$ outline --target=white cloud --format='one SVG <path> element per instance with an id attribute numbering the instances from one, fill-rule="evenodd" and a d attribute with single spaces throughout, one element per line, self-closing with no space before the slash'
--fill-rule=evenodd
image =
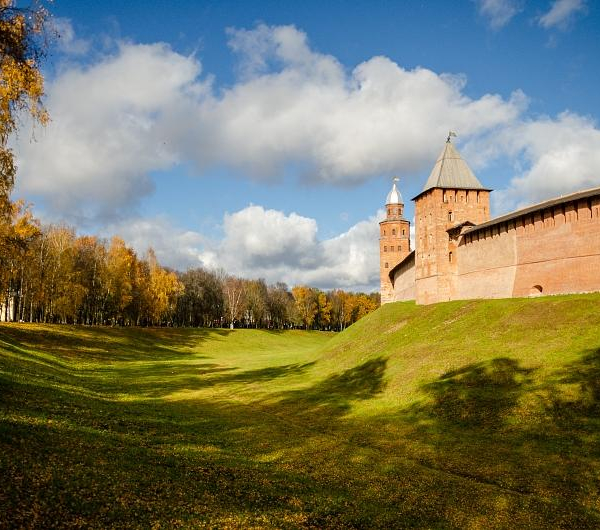
<path id="1" fill-rule="evenodd" d="M 108 239 L 114 235 L 121 237 L 141 256 L 145 255 L 149 248 L 153 249 L 159 262 L 163 265 L 178 270 L 184 270 L 205 265 L 200 258 L 204 248 L 210 244 L 209 240 L 198 232 L 191 230 L 185 230 L 175 225 L 165 216 L 159 216 L 152 218 L 129 218 L 106 226 L 101 234 Z"/>
<path id="2" fill-rule="evenodd" d="M 259 206 L 250 206 L 233 214 L 225 215 L 223 227 L 225 235 L 223 240 L 206 249 L 199 258 L 208 266 L 225 268 L 228 272 L 247 277 L 263 277 L 269 282 L 283 281 L 291 285 L 304 283 L 323 288 L 376 289 L 378 278 L 378 227 L 376 217 L 358 223 L 342 234 L 334 238 L 322 241 L 317 238 L 318 227 L 315 220 L 292 213 L 288 215 L 276 210 L 266 210 Z"/>
<path id="3" fill-rule="evenodd" d="M 539 17 L 538 21 L 540 25 L 546 29 L 556 28 L 565 29 L 577 13 L 586 11 L 586 4 L 585 0 L 555 0 L 552 5 L 549 11 L 543 15 Z"/>
<path id="4" fill-rule="evenodd" d="M 48 85 L 48 105 L 53 122 L 38 134 L 38 142 L 21 141 L 18 147 L 19 193 L 45 197 L 46 208 L 71 221 L 103 220 L 105 224 L 130 215 L 135 202 L 153 191 L 152 173 L 170 169 L 177 163 L 194 163 L 199 174 L 217 166 L 229 166 L 255 178 L 279 178 L 291 167 L 302 167 L 304 180 L 343 185 L 386 174 L 416 175 L 428 171 L 449 128 L 459 131 L 467 159 L 480 167 L 502 156 L 514 164 L 516 175 L 505 190 L 496 193 L 503 209 L 600 183 L 600 131 L 593 121 L 570 112 L 554 117 L 526 119 L 527 97 L 517 89 L 508 100 L 490 93 L 474 99 L 465 95 L 465 77 L 438 73 L 422 68 L 407 70 L 385 57 L 374 57 L 348 71 L 333 57 L 310 50 L 306 35 L 292 26 L 270 27 L 262 25 L 252 30 L 229 30 L 231 47 L 239 56 L 241 77 L 229 88 L 218 89 L 210 76 L 202 77 L 199 60 L 176 53 L 165 44 L 140 45 L 122 42 L 115 53 L 87 66 L 66 65 Z M 347 285 L 360 280 L 369 285 L 378 267 L 367 260 L 377 260 L 376 246 L 368 259 L 364 250 L 378 239 L 367 235 L 375 224 L 360 224 L 338 238 L 319 242 L 315 220 L 251 207 L 224 218 L 225 241 L 209 244 L 199 234 L 188 233 L 181 242 L 182 256 L 174 248 L 168 234 L 178 232 L 159 222 L 131 233 L 132 238 L 143 233 L 178 264 L 202 262 L 230 267 L 233 273 L 262 275 L 269 280 Z"/>
<path id="5" fill-rule="evenodd" d="M 379 212 L 378 216 L 358 223 L 339 236 L 322 241 L 317 238 L 318 227 L 315 220 L 292 213 L 288 215 L 282 212 L 252 205 L 232 214 L 225 214 L 223 222 L 224 237 L 218 241 L 209 239 L 197 231 L 184 230 L 174 225 L 166 217 L 129 219 L 109 226 L 104 231 L 107 237 L 116 233 L 137 251 L 138 255 L 144 255 L 149 247 L 154 248 L 160 264 L 179 270 L 200 266 L 210 269 L 224 269 L 227 273 L 239 275 L 246 278 L 263 278 L 270 283 L 284 281 L 290 285 L 307 284 L 325 289 L 340 287 L 345 289 L 371 291 L 377 289 L 379 280 L 378 229 L 377 223 L 383 212 Z"/>
<path id="6" fill-rule="evenodd" d="M 490 25 L 493 29 L 499 29 L 505 26 L 515 15 L 519 13 L 521 9 L 521 5 L 520 1 L 514 0 L 475 0 L 478 6 L 479 13 L 489 21 Z"/>
<path id="7" fill-rule="evenodd" d="M 233 214 L 226 214 L 224 220 L 225 238 L 221 246 L 221 254 L 230 258 L 230 265 L 235 267 L 239 265 L 251 267 L 270 267 L 272 263 L 277 263 L 287 266 L 298 266 L 311 267 L 317 265 L 318 257 L 314 256 L 314 249 L 317 244 L 317 224 L 315 220 L 292 213 L 288 216 L 279 211 L 273 210 L 265 210 L 259 206 L 250 206 Z"/>
<path id="8" fill-rule="evenodd" d="M 61 212 L 69 219 L 92 218 L 113 218 L 117 212 L 127 209 L 139 198 L 152 192 L 153 188 L 150 172 L 168 168 L 177 162 L 177 149 L 173 149 L 160 124 L 163 116 L 187 88 L 198 91 L 202 85 L 192 84 L 201 69 L 196 61 L 175 53 L 164 44 L 142 45 L 122 44 L 115 56 L 109 56 L 90 67 L 70 66 L 47 86 L 47 105 L 53 121 L 45 128 L 36 132 L 37 142 L 21 141 L 18 146 L 19 181 L 18 193 L 42 195 L 52 210 Z"/>
<path id="9" fill-rule="evenodd" d="M 275 27 L 259 26 L 253 30 L 229 30 L 232 49 L 239 54 L 243 76 L 231 87 L 222 91 L 213 87 L 211 77 L 200 78 L 201 66 L 197 59 L 180 55 L 163 44 L 139 45 L 122 42 L 116 52 L 86 67 L 69 65 L 48 83 L 48 106 L 53 122 L 38 135 L 38 142 L 21 142 L 18 149 L 20 192 L 44 196 L 56 211 L 69 212 L 71 218 L 110 218 L 132 207 L 139 198 L 152 192 L 151 173 L 170 169 L 175 163 L 194 163 L 199 174 L 224 165 L 255 178 L 278 178 L 292 167 L 302 167 L 301 179 L 347 185 L 388 173 L 413 173 L 427 169 L 440 144 L 433 139 L 442 139 L 450 126 L 460 131 L 463 139 L 512 123 L 522 112 L 525 100 L 518 90 L 509 100 L 489 93 L 475 100 L 464 95 L 465 80 L 462 76 L 438 74 L 423 68 L 407 70 L 385 57 L 374 57 L 348 72 L 334 57 L 311 51 L 305 34 L 291 26 Z"/>
<path id="10" fill-rule="evenodd" d="M 539 201 L 582 189 L 600 186 L 600 131 L 592 120 L 565 111 L 555 119 L 545 118 L 518 124 L 503 132 L 498 144 L 502 145 L 506 153 L 525 167 L 510 183 L 507 189 L 497 192 L 497 198 L 503 210 Z"/>
<path id="11" fill-rule="evenodd" d="M 509 122 L 520 112 L 522 101 L 518 95 L 507 101 L 496 95 L 486 95 L 476 100 L 463 95 L 464 78 L 439 74 L 423 68 L 406 70 L 385 57 L 375 57 L 358 65 L 350 73 L 333 57 L 314 52 L 308 46 L 305 35 L 292 27 L 260 27 L 251 31 L 230 31 L 233 47 L 239 54 L 242 66 L 247 66 L 244 79 L 200 109 L 201 121 L 211 142 L 200 142 L 195 152 L 198 166 L 218 164 L 224 161 L 259 176 L 280 175 L 290 162 L 305 165 L 305 179 L 337 183 L 358 183 L 376 175 L 398 171 L 411 173 L 424 168 L 435 154 L 432 138 L 443 138 L 451 123 L 466 136 Z"/>

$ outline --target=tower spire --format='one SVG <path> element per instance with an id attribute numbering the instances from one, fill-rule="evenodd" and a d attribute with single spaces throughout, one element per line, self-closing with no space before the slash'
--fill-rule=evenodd
<path id="1" fill-rule="evenodd" d="M 392 179 L 392 187 L 386 198 L 386 218 L 379 223 L 380 229 L 380 288 L 382 304 L 394 300 L 394 287 L 389 275 L 391 270 L 410 253 L 410 222 L 403 217 L 404 203 L 402 196 L 396 185 L 400 179 L 396 175 Z"/>
<path id="2" fill-rule="evenodd" d="M 463 159 L 451 141 L 451 137 L 457 135 L 450 131 L 445 144 L 429 176 L 423 189 L 422 193 L 433 188 L 460 189 L 466 189 L 483 190 L 485 189 Z"/>
<path id="3" fill-rule="evenodd" d="M 393 185 L 391 191 L 387 194 L 386 205 L 393 204 L 404 204 L 403 199 L 401 194 L 397 188 L 396 184 L 400 179 L 396 175 L 393 179 Z"/>

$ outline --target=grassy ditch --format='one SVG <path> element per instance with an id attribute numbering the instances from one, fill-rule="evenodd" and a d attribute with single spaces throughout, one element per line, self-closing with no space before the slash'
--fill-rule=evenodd
<path id="1" fill-rule="evenodd" d="M 150 329 L 115 329 L 5 324 L 0 326 L 0 527 L 174 528 L 178 527 L 337 528 L 491 528 L 592 528 L 600 526 L 600 318 L 598 294 L 519 300 L 456 302 L 423 307 L 402 303 L 386 305 L 338 335 L 297 331 Z"/>

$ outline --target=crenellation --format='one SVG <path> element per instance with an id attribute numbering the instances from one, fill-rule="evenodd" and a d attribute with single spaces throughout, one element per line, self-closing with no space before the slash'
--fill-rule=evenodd
<path id="1" fill-rule="evenodd" d="M 570 202 L 565 205 L 565 218 L 567 223 L 571 223 L 577 220 L 577 209 L 575 208 L 575 204 L 572 202 Z"/>
<path id="2" fill-rule="evenodd" d="M 586 220 L 591 218 L 591 212 L 590 201 L 587 199 L 583 199 L 578 201 L 577 207 L 578 215 L 578 219 Z"/>

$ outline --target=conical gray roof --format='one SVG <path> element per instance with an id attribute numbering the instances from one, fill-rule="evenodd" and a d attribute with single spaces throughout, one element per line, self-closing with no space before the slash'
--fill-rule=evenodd
<path id="1" fill-rule="evenodd" d="M 423 189 L 423 192 L 433 188 L 473 189 L 485 189 L 462 158 L 452 143 L 448 140 L 445 145 L 432 170 Z"/>

